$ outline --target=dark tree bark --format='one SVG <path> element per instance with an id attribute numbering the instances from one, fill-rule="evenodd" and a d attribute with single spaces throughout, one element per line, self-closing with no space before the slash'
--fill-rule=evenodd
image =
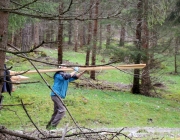
<path id="1" fill-rule="evenodd" d="M 102 33 L 103 29 L 102 28 L 102 24 L 100 24 L 99 27 L 99 50 L 103 49 L 102 48 Z"/>
<path id="2" fill-rule="evenodd" d="M 0 49 L 6 49 L 7 43 L 8 26 L 8 18 L 9 14 L 8 12 L 4 12 L 0 11 L 0 19 L 1 17 L 0 24 Z M 0 50 L 0 89 L 2 89 L 3 83 L 4 70 L 4 66 L 6 54 L 5 52 Z M 1 0 L 0 3 L 0 7 L 7 8 L 8 8 L 10 1 L 8 0 Z M 3 90 L 0 90 L 0 103 L 3 103 L 1 102 L 2 100 L 2 95 L 1 91 Z"/>
<path id="3" fill-rule="evenodd" d="M 72 45 L 72 21 L 69 21 L 68 24 L 68 45 Z"/>
<path id="4" fill-rule="evenodd" d="M 57 29 L 56 22 L 51 22 L 50 25 L 50 30 L 51 34 L 50 41 L 53 42 L 55 41 L 57 36 L 56 32 L 58 28 Z M 54 45 L 54 43 L 50 43 L 50 48 L 55 48 Z"/>
<path id="5" fill-rule="evenodd" d="M 33 45 L 36 46 L 39 44 L 39 23 L 35 23 L 34 25 L 33 23 Z"/>
<path id="6" fill-rule="evenodd" d="M 150 93 L 151 86 L 151 82 L 149 72 L 149 31 L 147 22 L 148 8 L 148 0 L 144 0 L 144 4 L 143 9 L 144 13 L 143 18 L 144 20 L 143 21 L 142 32 L 143 30 L 142 41 L 142 47 L 145 53 L 145 57 L 142 60 L 144 61 L 142 62 L 146 64 L 146 66 L 143 70 L 142 76 L 141 79 L 141 94 L 145 95 L 146 96 L 151 96 Z"/>
<path id="7" fill-rule="evenodd" d="M 92 61 L 91 65 L 96 65 L 96 58 L 97 44 L 97 37 L 98 23 L 98 19 L 95 19 L 94 22 L 93 39 L 93 43 L 92 54 Z M 99 0 L 96 0 L 95 9 L 95 16 L 98 17 L 98 12 Z M 95 71 L 91 71 L 90 78 L 94 80 L 96 79 L 95 75 Z"/>
<path id="8" fill-rule="evenodd" d="M 88 25 L 88 30 L 87 43 L 86 59 L 85 64 L 86 65 L 88 66 L 90 62 L 89 63 L 90 59 L 90 55 L 91 47 L 92 33 L 92 22 L 90 19 Z M 91 20 L 92 16 L 92 9 L 90 9 L 89 13 L 89 17 Z M 90 2 L 92 3 L 94 1 L 91 0 Z"/>
<path id="9" fill-rule="evenodd" d="M 106 43 L 106 48 L 109 48 L 111 37 L 111 25 L 109 24 L 106 26 L 107 30 Z"/>
<path id="10" fill-rule="evenodd" d="M 82 49 L 85 44 L 86 46 L 86 39 L 85 37 L 86 35 L 85 36 L 86 32 L 85 24 L 82 22 L 81 22 L 79 27 L 78 30 L 79 28 L 78 33 L 79 39 L 78 37 L 79 41 L 79 47 Z"/>
<path id="11" fill-rule="evenodd" d="M 124 46 L 125 38 L 125 28 L 122 24 L 120 32 L 120 39 L 119 46 Z"/>
<path id="12" fill-rule="evenodd" d="M 79 21 L 75 21 L 75 25 L 74 36 L 74 51 L 77 52 L 78 50 L 78 23 L 77 22 Z"/>
<path id="13" fill-rule="evenodd" d="M 86 26 L 83 22 L 83 37 L 82 38 L 83 46 L 86 45 Z"/>
<path id="14" fill-rule="evenodd" d="M 24 51 L 28 51 L 30 47 L 31 44 L 30 44 L 32 40 L 31 41 L 32 37 L 32 29 L 30 25 L 31 24 L 26 24 L 26 25 L 22 30 L 22 43 L 21 50 Z"/>
<path id="15" fill-rule="evenodd" d="M 45 35 L 44 30 L 44 26 L 45 22 L 44 21 L 40 23 L 39 30 L 39 42 L 45 41 L 44 38 L 44 33 Z"/>
<path id="16" fill-rule="evenodd" d="M 146 66 L 143 70 L 142 76 L 141 79 L 141 94 L 145 95 L 146 96 L 150 96 L 151 80 L 150 81 L 149 68 L 149 33 L 147 21 L 147 16 L 148 12 L 147 14 L 148 6 L 148 0 L 144 0 L 144 11 L 143 9 L 144 13 L 143 29 L 142 45 L 142 47 L 145 52 L 146 57 L 144 58 L 143 59 L 143 63 L 147 64 L 146 65 Z"/>
<path id="17" fill-rule="evenodd" d="M 79 40 L 78 37 L 78 32 L 79 28 L 78 24 L 78 20 L 75 20 L 74 23 L 74 51 L 77 52 L 78 50 L 79 41 L 78 43 Z M 77 9 L 79 8 L 76 8 L 76 12 L 77 14 L 79 10 Z"/>
<path id="18" fill-rule="evenodd" d="M 20 29 L 18 30 L 14 33 L 13 34 L 12 39 L 13 37 L 11 44 L 13 44 L 15 46 L 20 47 L 22 42 L 22 30 Z"/>
<path id="19" fill-rule="evenodd" d="M 178 48 L 179 44 L 180 40 L 179 42 L 180 38 L 180 37 L 176 37 L 175 42 L 174 55 L 174 73 L 177 74 L 178 72 L 178 64 L 177 66 L 178 59 L 177 61 L 178 51 L 179 49 Z"/>
<path id="20" fill-rule="evenodd" d="M 63 62 L 63 21 L 59 19 L 58 32 L 58 64 L 62 64 Z M 60 16 L 63 11 L 63 2 L 60 2 L 59 9 L 59 14 Z"/>
<path id="21" fill-rule="evenodd" d="M 153 31 L 150 32 L 151 39 L 149 40 L 150 44 L 149 42 L 149 48 L 152 50 L 150 52 L 152 53 L 149 53 L 149 60 L 150 58 L 149 62 L 150 60 L 149 64 L 152 65 L 154 62 L 154 52 L 155 54 L 154 48 L 157 47 L 157 39 L 158 41 L 157 35 L 156 28 L 154 28 Z"/>
<path id="22" fill-rule="evenodd" d="M 85 33 L 84 29 L 83 25 L 84 26 L 83 22 L 78 23 L 80 24 L 80 25 L 78 29 L 78 35 L 79 43 L 79 47 L 82 48 L 83 46 L 84 44 L 85 46 L 84 37 L 84 33 Z"/>
<path id="23" fill-rule="evenodd" d="M 137 19 L 136 34 L 136 39 L 135 44 L 138 51 L 140 51 L 141 47 L 141 36 L 142 26 L 141 28 L 142 24 L 142 10 L 143 0 L 139 0 L 138 5 L 137 3 L 138 15 Z M 132 89 L 132 93 L 136 94 L 140 94 L 140 75 L 139 77 L 140 73 L 140 69 L 134 69 L 133 85 Z M 135 64 L 140 64 L 141 57 L 140 53 L 138 53 L 134 61 Z"/>
<path id="24" fill-rule="evenodd" d="M 46 42 L 50 42 L 50 38 L 51 38 L 51 32 L 50 32 L 50 22 L 48 21 L 48 22 L 45 22 L 45 27 L 44 28 L 45 31 L 44 31 L 44 34 L 45 34 L 45 40 Z M 50 45 L 48 44 L 48 45 Z M 50 47 L 48 46 L 48 47 Z"/>

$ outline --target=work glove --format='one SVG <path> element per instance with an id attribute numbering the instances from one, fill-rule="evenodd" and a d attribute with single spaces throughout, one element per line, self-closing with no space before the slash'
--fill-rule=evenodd
<path id="1" fill-rule="evenodd" d="M 77 73 L 79 69 L 79 67 L 74 67 L 74 69 Z"/>

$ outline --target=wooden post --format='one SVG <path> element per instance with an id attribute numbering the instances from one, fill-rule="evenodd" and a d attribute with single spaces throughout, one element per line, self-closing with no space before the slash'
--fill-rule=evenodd
<path id="1" fill-rule="evenodd" d="M 121 65 L 113 67 L 114 66 L 104 66 L 90 67 L 91 66 L 85 67 L 79 67 L 79 71 L 83 71 L 85 70 L 89 71 L 100 70 L 105 70 L 120 69 L 141 69 L 145 67 L 147 65 L 145 64 L 133 64 L 129 65 Z M 60 71 L 72 71 L 75 69 L 71 68 L 57 68 L 55 69 L 51 69 L 37 70 L 41 73 L 53 72 Z M 24 73 L 24 71 L 18 72 L 14 71 L 10 71 L 10 75 L 16 75 L 18 74 L 21 75 L 19 74 Z M 31 70 L 29 71 L 28 71 L 24 74 L 28 74 L 37 73 L 37 71 L 35 70 Z"/>

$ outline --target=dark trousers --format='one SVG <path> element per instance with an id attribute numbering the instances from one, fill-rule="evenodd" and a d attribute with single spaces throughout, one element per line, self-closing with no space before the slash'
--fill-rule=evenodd
<path id="1" fill-rule="evenodd" d="M 62 119 L 65 114 L 66 109 L 65 108 L 63 104 L 59 99 L 57 96 L 51 96 L 51 98 L 54 103 L 54 111 L 52 115 L 51 119 L 48 124 L 49 124 L 56 127 L 61 119 Z"/>

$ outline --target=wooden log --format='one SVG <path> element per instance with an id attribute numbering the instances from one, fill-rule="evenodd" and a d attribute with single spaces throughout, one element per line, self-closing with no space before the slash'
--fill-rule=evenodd
<path id="1" fill-rule="evenodd" d="M 85 70 L 89 71 L 96 70 L 104 70 L 119 69 L 141 69 L 145 67 L 147 65 L 145 64 L 132 64 L 128 65 L 120 65 L 115 67 L 111 66 L 105 66 L 89 67 L 79 67 L 79 71 L 83 71 Z M 54 69 L 50 69 L 38 70 L 40 73 L 44 73 L 51 72 L 62 71 L 60 70 L 65 71 L 72 71 L 75 69 L 71 68 L 58 68 Z M 37 71 L 35 70 L 31 70 L 29 71 L 28 71 L 24 74 L 28 74 L 37 73 Z M 23 71 L 21 72 L 10 71 L 10 74 L 13 75 L 21 73 L 23 73 Z"/>
<path id="2" fill-rule="evenodd" d="M 28 80 L 30 78 L 25 76 L 19 75 L 15 75 L 17 76 L 11 76 L 11 80 L 14 81 L 19 81 Z"/>
<path id="3" fill-rule="evenodd" d="M 41 140 L 37 137 L 38 138 L 25 134 L 22 133 L 24 132 L 12 131 L 14 130 L 9 130 L 3 126 L 0 126 L 0 134 L 8 134 L 4 136 L 7 136 L 3 139 L 8 139 L 8 135 L 11 136 L 18 137 L 18 139 L 21 138 L 19 139 L 23 138 L 21 139 L 34 140 Z"/>
<path id="4" fill-rule="evenodd" d="M 13 93 L 16 89 L 16 86 L 14 85 L 16 82 L 16 84 L 20 84 L 21 82 L 22 81 L 27 80 L 30 78 L 25 76 L 19 75 L 15 75 L 17 76 L 11 76 L 11 79 L 12 83 L 15 83 L 13 84 L 12 85 L 12 91 Z"/>

